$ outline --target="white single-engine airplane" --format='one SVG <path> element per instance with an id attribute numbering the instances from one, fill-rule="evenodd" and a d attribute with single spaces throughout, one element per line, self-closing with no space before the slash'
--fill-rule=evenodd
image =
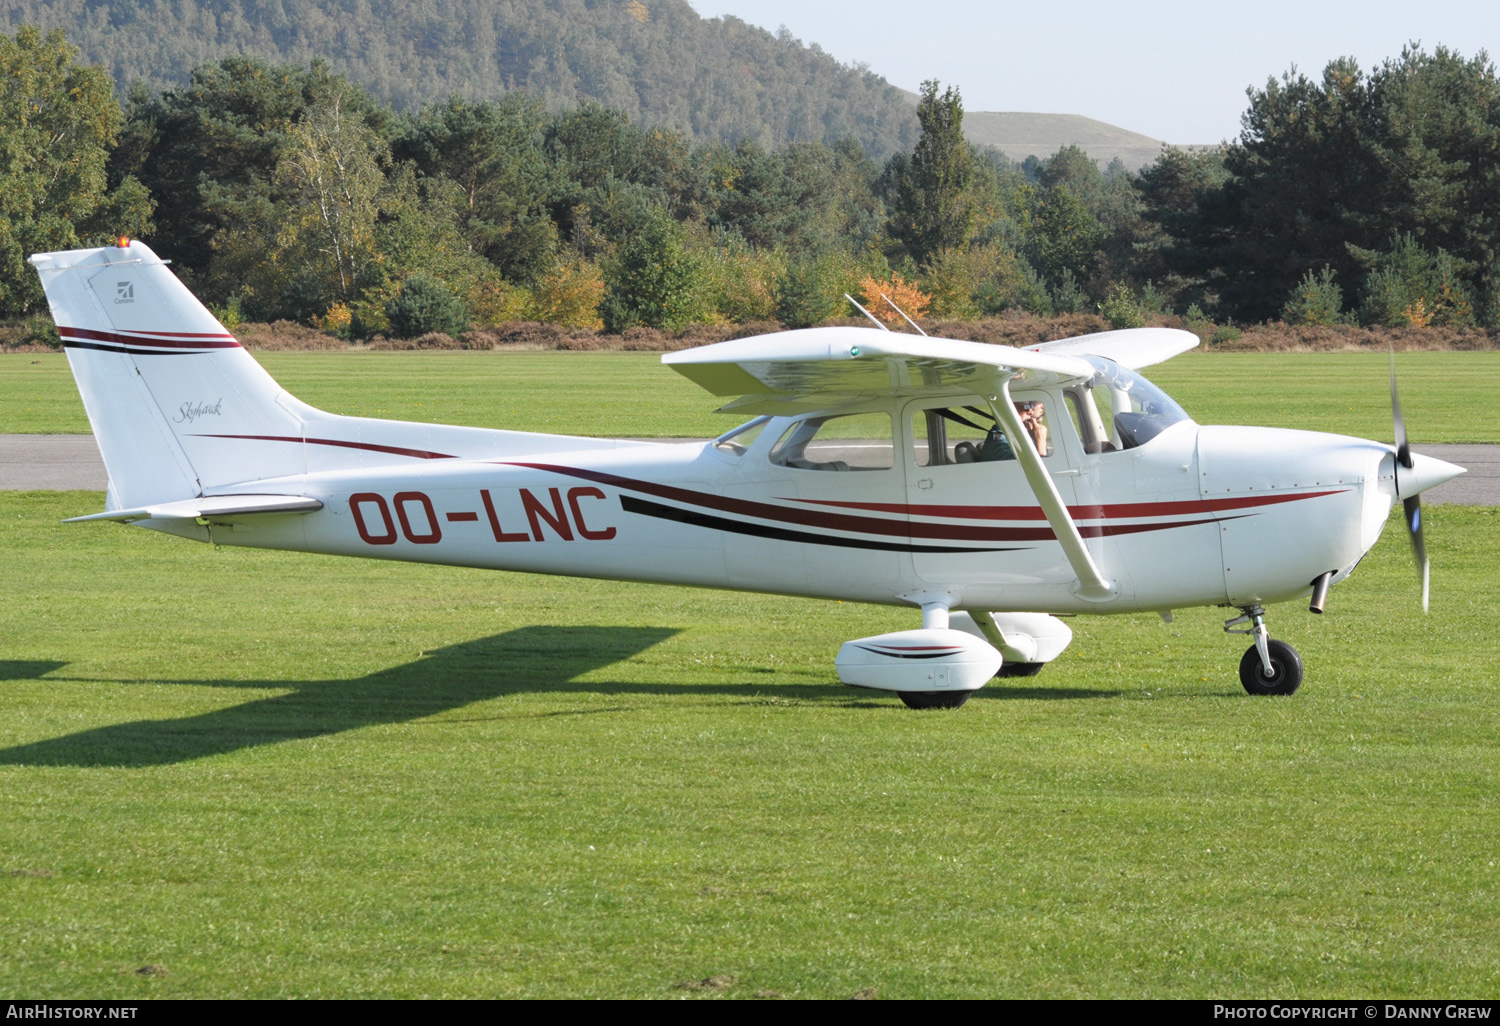
<path id="1" fill-rule="evenodd" d="M 665 355 L 662 362 L 754 418 L 708 443 L 644 443 L 331 416 L 284 392 L 146 245 L 121 239 L 119 246 L 33 255 L 110 477 L 105 512 L 75 519 L 118 521 L 221 544 L 831 598 L 920 608 L 922 627 L 844 643 L 835 662 L 843 683 L 895 692 L 912 707 L 956 707 L 994 675 L 1030 675 L 1062 653 L 1072 633 L 1058 616 L 1159 611 L 1204 604 L 1239 608 L 1224 629 L 1253 636 L 1239 673 L 1250 694 L 1291 694 L 1304 677 L 1297 651 L 1266 633 L 1264 606 L 1309 595 L 1314 613 L 1377 540 L 1395 499 L 1402 499 L 1427 597 L 1418 494 L 1464 471 L 1409 451 L 1392 381 L 1397 445 L 1298 430 L 1200 426 L 1137 371 L 1196 346 L 1195 335 L 1165 328 L 1113 331 L 1021 349 L 847 327 L 786 331 Z"/>

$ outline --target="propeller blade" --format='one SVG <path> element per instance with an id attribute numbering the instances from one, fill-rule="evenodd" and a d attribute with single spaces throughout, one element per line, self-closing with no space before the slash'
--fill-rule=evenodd
<path id="1" fill-rule="evenodd" d="M 1422 607 L 1425 615 L 1429 610 L 1430 576 L 1430 565 L 1427 555 L 1423 533 L 1420 498 L 1416 493 L 1403 500 L 1404 521 L 1413 549 L 1414 556 L 1422 583 Z M 1394 351 L 1393 347 L 1390 354 L 1390 389 L 1395 438 L 1397 463 L 1408 470 L 1414 469 L 1414 463 L 1399 400 L 1395 368 Z"/>
<path id="2" fill-rule="evenodd" d="M 1417 495 L 1403 500 L 1404 519 L 1412 544 L 1414 555 L 1422 581 L 1422 607 L 1425 614 L 1429 611 L 1429 588 L 1430 566 L 1426 551 L 1422 525 L 1420 498 Z"/>
<path id="3" fill-rule="evenodd" d="M 1398 461 L 1403 466 L 1411 470 L 1413 463 L 1409 443 L 1399 400 L 1396 377 L 1394 354 L 1393 348 L 1390 355 L 1390 381 L 1391 401 Z"/>

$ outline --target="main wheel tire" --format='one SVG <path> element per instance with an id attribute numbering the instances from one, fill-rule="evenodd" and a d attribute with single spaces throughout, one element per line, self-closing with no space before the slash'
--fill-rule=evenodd
<path id="1" fill-rule="evenodd" d="M 1038 675 L 1046 664 L 1041 662 L 1004 662 L 995 676 L 1002 678 L 1030 677 Z"/>
<path id="2" fill-rule="evenodd" d="M 1273 639 L 1268 642 L 1268 650 L 1273 674 L 1266 677 L 1258 649 L 1252 645 L 1242 658 L 1239 670 L 1242 686 L 1250 695 L 1289 695 L 1296 692 L 1303 680 L 1304 670 L 1300 656 L 1294 648 L 1285 642 Z"/>
<path id="3" fill-rule="evenodd" d="M 898 692 L 899 697 L 910 709 L 955 709 L 961 707 L 968 699 L 973 692 L 968 690 L 950 690 L 948 691 L 922 692 Z"/>

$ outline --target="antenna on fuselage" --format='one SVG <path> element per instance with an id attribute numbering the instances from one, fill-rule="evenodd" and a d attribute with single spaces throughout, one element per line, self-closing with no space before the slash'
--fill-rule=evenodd
<path id="1" fill-rule="evenodd" d="M 889 305 L 921 335 L 927 337 L 926 332 L 922 329 L 898 306 L 885 294 L 881 293 L 881 298 Z"/>
<path id="2" fill-rule="evenodd" d="M 843 296 L 864 315 L 882 330 L 887 331 L 891 330 L 886 325 L 855 300 L 847 292 Z"/>

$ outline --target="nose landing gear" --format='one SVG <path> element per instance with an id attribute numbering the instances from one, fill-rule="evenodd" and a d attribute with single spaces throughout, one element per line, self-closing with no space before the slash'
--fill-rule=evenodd
<path id="1" fill-rule="evenodd" d="M 1225 622 L 1225 633 L 1253 634 L 1254 644 L 1242 657 L 1239 670 L 1242 686 L 1251 695 L 1291 695 L 1300 687 L 1304 673 L 1302 660 L 1296 650 L 1287 643 L 1269 638 L 1264 622 L 1264 608 L 1257 605 L 1242 608 L 1241 615 Z M 1236 629 L 1236 624 L 1251 623 L 1252 627 Z"/>

